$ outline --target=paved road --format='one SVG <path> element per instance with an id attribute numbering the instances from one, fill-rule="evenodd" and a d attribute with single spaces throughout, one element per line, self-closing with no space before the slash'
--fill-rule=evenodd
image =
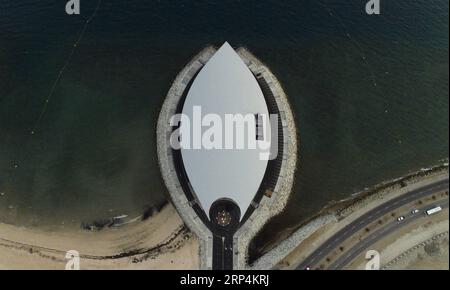
<path id="1" fill-rule="evenodd" d="M 427 218 L 424 212 L 430 208 L 430 206 L 427 206 L 420 209 L 420 212 L 414 215 L 410 214 L 405 216 L 405 220 L 401 221 L 402 222 L 395 221 L 391 223 L 379 230 L 373 233 L 359 243 L 354 247 L 348 250 L 345 255 L 343 255 L 329 266 L 328 269 L 333 270 L 341 269 L 352 261 L 359 255 L 366 250 L 372 245 L 386 236 L 396 231 L 403 226 L 415 220 L 422 218 Z M 443 208 L 447 208 L 449 204 L 448 198 L 440 202 L 434 203 L 435 206 L 440 206 Z"/>
<path id="2" fill-rule="evenodd" d="M 233 270 L 233 235 L 229 235 L 225 236 L 214 235 L 213 242 L 213 270 Z"/>
<path id="3" fill-rule="evenodd" d="M 369 211 L 342 229 L 330 238 L 317 249 L 301 263 L 299 265 L 297 269 L 313 268 L 314 264 L 322 260 L 339 246 L 344 241 L 371 223 L 377 220 L 381 217 L 404 205 L 428 195 L 436 193 L 449 188 L 449 178 L 419 188 L 406 193 L 383 204 Z"/>

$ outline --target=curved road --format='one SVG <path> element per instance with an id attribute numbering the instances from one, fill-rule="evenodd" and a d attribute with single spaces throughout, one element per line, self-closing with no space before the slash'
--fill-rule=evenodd
<path id="1" fill-rule="evenodd" d="M 405 214 L 405 220 L 401 221 L 402 222 L 395 221 L 391 223 L 379 230 L 373 233 L 366 238 L 348 251 L 345 255 L 343 255 L 329 266 L 328 269 L 334 270 L 341 269 L 351 262 L 353 260 L 360 254 L 367 249 L 373 244 L 380 240 L 386 236 L 396 231 L 403 226 L 415 220 L 428 217 L 424 215 L 426 210 L 428 210 L 431 206 L 427 206 L 420 209 L 418 213 L 414 215 L 410 214 L 407 217 Z M 436 206 L 441 206 L 443 209 L 448 207 L 449 203 L 448 198 L 434 204 Z"/>
<path id="2" fill-rule="evenodd" d="M 344 241 L 371 223 L 377 220 L 381 217 L 402 206 L 425 196 L 440 192 L 449 188 L 449 179 L 447 178 L 408 192 L 385 203 L 371 210 L 355 220 L 336 233 L 318 248 L 299 265 L 296 269 L 304 269 L 311 268 L 318 262 L 322 260 L 339 246 Z M 334 262 L 330 267 L 337 269 L 343 266 L 352 259 L 364 249 L 364 242 L 366 246 L 368 246 L 385 235 L 401 226 L 397 221 L 372 234 L 372 242 L 368 245 L 366 244 L 371 241 L 368 239 L 357 245 L 361 244 L 361 248 L 355 247 L 348 253 Z M 417 214 L 416 218 L 422 215 Z"/>

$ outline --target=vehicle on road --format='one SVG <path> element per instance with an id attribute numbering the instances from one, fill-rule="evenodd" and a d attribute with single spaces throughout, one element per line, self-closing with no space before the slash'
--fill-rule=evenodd
<path id="1" fill-rule="evenodd" d="M 414 215 L 420 212 L 420 210 L 419 209 L 415 209 L 410 212 Z"/>
<path id="2" fill-rule="evenodd" d="M 428 215 L 431 215 L 436 213 L 442 210 L 443 209 L 439 206 L 437 206 L 435 207 L 430 209 L 426 211 L 427 216 Z"/>
<path id="3" fill-rule="evenodd" d="M 397 218 L 397 221 L 401 222 L 402 221 L 406 218 L 403 216 L 401 216 Z"/>

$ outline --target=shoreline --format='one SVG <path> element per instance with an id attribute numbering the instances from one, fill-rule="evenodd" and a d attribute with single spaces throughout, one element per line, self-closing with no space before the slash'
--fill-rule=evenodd
<path id="1" fill-rule="evenodd" d="M 65 256 L 66 251 L 74 249 L 80 252 L 82 269 L 201 269 L 200 241 L 189 231 L 173 205 L 169 202 L 158 212 L 144 220 L 98 231 L 74 230 L 48 230 L 28 228 L 0 223 L 0 269 L 64 269 L 66 261 Z M 248 269 L 267 269 L 274 268 L 285 269 L 301 258 L 298 253 L 301 247 L 301 257 L 311 252 L 310 239 L 317 239 L 319 235 L 335 230 L 336 224 L 344 222 L 356 213 L 372 208 L 385 199 L 393 198 L 402 191 L 401 183 L 406 182 L 410 187 L 444 175 L 448 176 L 448 163 L 444 163 L 428 169 L 419 171 L 375 185 L 364 191 L 338 202 L 332 202 L 287 238 L 254 262 Z M 303 241 L 310 241 L 304 250 Z"/>
<path id="2" fill-rule="evenodd" d="M 0 220 L 0 224 L 21 228 L 31 229 L 40 231 L 59 232 L 72 232 L 80 230 L 88 232 L 99 232 L 110 229 L 118 229 L 124 226 L 143 222 L 155 216 L 170 204 L 170 200 L 166 200 L 154 206 L 149 207 L 142 211 L 131 216 L 127 214 L 113 216 L 106 218 L 100 218 L 88 220 L 63 222 L 64 223 L 43 223 L 38 225 L 34 224 L 16 224 L 9 221 Z"/>
<path id="3" fill-rule="evenodd" d="M 327 238 L 350 222 L 356 217 L 386 201 L 391 199 L 403 193 L 408 188 L 413 188 L 425 183 L 447 176 L 449 171 L 448 163 L 445 161 L 438 165 L 411 173 L 399 178 L 395 178 L 375 185 L 361 192 L 354 194 L 350 197 L 337 202 L 331 202 L 327 205 L 318 213 L 293 231 L 287 238 L 281 241 L 254 261 L 249 267 L 249 269 L 289 269 L 294 265 L 305 258 L 313 251 L 315 246 L 324 242 Z"/>
<path id="4" fill-rule="evenodd" d="M 437 164 L 408 173 L 400 177 L 389 179 L 367 187 L 360 191 L 353 193 L 346 198 L 338 200 L 332 200 L 325 205 L 315 214 L 311 216 L 297 226 L 289 228 L 282 232 L 283 239 L 281 240 L 268 241 L 258 257 L 252 259 L 252 264 L 260 258 L 275 248 L 280 243 L 287 239 L 302 228 L 310 226 L 322 220 L 326 220 L 332 216 L 337 216 L 332 218 L 333 219 L 338 218 L 338 221 L 350 213 L 346 212 L 352 205 L 355 205 L 359 202 L 364 202 L 368 198 L 376 198 L 376 195 L 385 191 L 391 190 L 395 187 L 397 187 L 403 182 L 407 183 L 419 178 L 432 174 L 441 170 L 449 169 L 448 158 L 439 160 Z"/>
<path id="5" fill-rule="evenodd" d="M 65 257 L 66 251 L 73 250 L 80 252 L 80 259 L 81 269 L 114 269 L 118 268 L 131 269 L 197 269 L 199 261 L 198 248 L 198 241 L 187 229 L 171 204 L 167 204 L 162 210 L 146 220 L 122 226 L 118 228 L 110 228 L 99 231 L 74 230 L 52 231 L 13 226 L 0 223 L 0 269 L 64 269 L 67 261 Z"/>

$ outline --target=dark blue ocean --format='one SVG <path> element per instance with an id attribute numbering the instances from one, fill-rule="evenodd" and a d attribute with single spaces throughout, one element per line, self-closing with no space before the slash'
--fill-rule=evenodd
<path id="1" fill-rule="evenodd" d="M 271 224 L 272 231 L 296 226 L 331 201 L 341 199 L 372 185 L 435 164 L 448 157 L 449 59 L 449 0 L 381 0 L 381 14 L 369 16 L 365 12 L 364 0 L 276 1 L 143 1 L 81 0 L 81 15 L 65 14 L 65 1 L 0 0 L 0 221 L 27 226 L 78 226 L 82 222 L 125 214 L 133 217 L 168 200 L 160 174 L 156 156 L 155 129 L 159 109 L 174 78 L 192 56 L 208 44 L 219 45 L 226 40 L 235 47 L 245 46 L 270 67 L 282 84 L 292 104 L 298 128 L 300 157 L 294 192 L 285 212 Z"/>

